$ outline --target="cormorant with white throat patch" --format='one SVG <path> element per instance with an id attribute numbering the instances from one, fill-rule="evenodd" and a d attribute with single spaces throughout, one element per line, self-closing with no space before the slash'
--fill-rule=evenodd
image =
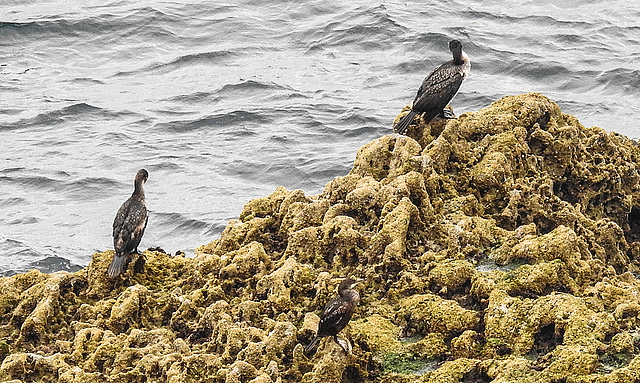
<path id="1" fill-rule="evenodd" d="M 426 124 L 437 116 L 441 116 L 445 118 L 451 118 L 451 114 L 442 111 L 455 95 L 464 79 L 468 76 L 470 69 L 470 61 L 466 54 L 462 51 L 462 45 L 460 41 L 456 40 L 449 41 L 449 48 L 453 55 L 453 59 L 441 65 L 433 70 L 423 81 L 412 104 L 411 109 L 394 127 L 394 131 L 404 134 L 417 115 L 423 114 L 423 118 Z"/>
<path id="2" fill-rule="evenodd" d="M 332 336 L 337 344 L 347 353 L 347 349 L 338 341 L 337 334 L 344 329 L 350 320 L 360 299 L 359 293 L 352 287 L 361 281 L 349 278 L 345 278 L 340 284 L 338 288 L 338 296 L 334 298 L 325 306 L 323 311 L 320 316 L 320 320 L 316 335 L 309 345 L 306 347 L 305 351 L 308 355 L 320 338 L 325 337 Z"/>
<path id="3" fill-rule="evenodd" d="M 131 258 L 131 254 L 140 254 L 137 249 L 145 230 L 148 219 L 148 212 L 145 200 L 144 185 L 148 178 L 148 172 L 144 169 L 140 169 L 135 176 L 134 185 L 134 191 L 130 198 L 122 204 L 117 213 L 113 225 L 113 235 L 115 254 L 107 272 L 109 278 L 115 278 L 124 272 Z"/>

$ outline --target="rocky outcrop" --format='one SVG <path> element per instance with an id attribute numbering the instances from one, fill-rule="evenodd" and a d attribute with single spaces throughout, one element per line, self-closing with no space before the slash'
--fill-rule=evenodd
<path id="1" fill-rule="evenodd" d="M 351 173 L 328 182 L 322 195 L 310 196 L 280 187 L 269 196 L 248 202 L 238 220 L 231 220 L 219 239 L 198 248 L 194 259 L 148 251 L 117 281 L 105 277 L 113 251 L 95 253 L 89 267 L 75 273 L 60 272 L 48 275 L 35 271 L 0 279 L 0 379 L 5 381 L 72 382 L 361 382 L 637 382 L 640 378 L 640 283 L 638 279 L 640 249 L 640 149 L 637 143 L 617 134 L 583 126 L 543 95 L 530 94 L 503 98 L 481 111 L 462 114 L 458 119 L 411 126 L 407 136 L 386 135 L 360 148 Z M 359 308 L 341 336 L 352 342 L 352 353 L 347 354 L 331 340 L 323 341 L 314 357 L 306 357 L 302 351 L 315 332 L 322 307 L 335 293 L 339 277 L 348 275 L 364 278 Z"/>

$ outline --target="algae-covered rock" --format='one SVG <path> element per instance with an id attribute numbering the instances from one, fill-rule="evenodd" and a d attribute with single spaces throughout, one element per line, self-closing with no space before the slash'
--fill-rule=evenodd
<path id="1" fill-rule="evenodd" d="M 446 335 L 459 334 L 465 331 L 474 329 L 479 323 L 479 319 L 476 312 L 472 310 L 468 310 L 462 307 L 454 301 L 450 300 L 446 300 L 434 294 L 427 294 L 423 295 L 414 295 L 399 302 L 399 308 L 397 314 L 397 322 L 403 326 L 403 331 L 412 335 L 417 332 L 424 335 L 435 332 Z"/>
<path id="2" fill-rule="evenodd" d="M 277 188 L 271 195 L 249 201 L 238 218 L 230 221 L 219 238 L 199 247 L 194 258 L 147 251 L 132 262 L 122 278 L 111 280 L 105 274 L 114 251 L 96 253 L 88 267 L 75 273 L 61 272 L 49 275 L 35 271 L 0 279 L 0 381 L 69 382 L 236 382 L 241 383 L 326 382 L 638 382 L 640 377 L 640 145 L 628 138 L 596 128 L 586 128 L 543 95 L 534 93 L 504 98 L 481 110 L 464 114 L 455 119 L 411 126 L 407 136 L 389 134 L 360 147 L 350 173 L 330 181 L 320 195 L 308 196 L 302 191 Z M 316 332 L 321 309 L 334 295 L 342 276 L 362 278 L 361 299 L 352 320 L 338 336 L 352 346 L 348 354 L 330 338 L 324 338 L 313 356 L 303 351 Z"/>

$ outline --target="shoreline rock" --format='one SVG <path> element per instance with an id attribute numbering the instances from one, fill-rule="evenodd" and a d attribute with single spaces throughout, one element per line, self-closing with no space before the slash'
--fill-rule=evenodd
<path id="1" fill-rule="evenodd" d="M 91 264 L 78 272 L 45 274 L 35 271 L 0 279 L 0 380 L 51 382 L 328 382 L 559 382 L 634 382 L 640 380 L 640 182 L 640 146 L 631 139 L 596 128 L 586 128 L 543 95 L 533 93 L 504 98 L 479 111 L 462 114 L 458 119 L 411 126 L 407 136 L 385 135 L 360 148 L 350 174 L 329 181 L 322 194 L 313 196 L 279 187 L 271 195 L 247 202 L 238 220 L 231 220 L 219 239 L 198 248 L 194 259 L 146 251 L 133 274 L 134 261 L 123 280 L 111 281 L 105 275 L 113 251 L 94 254 Z M 332 341 L 322 342 L 311 360 L 302 353 L 317 327 L 317 314 L 334 294 L 341 275 L 364 278 L 361 303 L 341 337 L 349 340 L 354 351 L 348 356 Z"/>

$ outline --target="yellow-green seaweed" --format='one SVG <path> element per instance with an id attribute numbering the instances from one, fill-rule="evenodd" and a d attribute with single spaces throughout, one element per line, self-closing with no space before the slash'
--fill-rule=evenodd
<path id="1" fill-rule="evenodd" d="M 615 133 L 582 126 L 575 117 L 564 114 L 553 101 L 537 93 L 502 98 L 482 110 L 462 114 L 459 119 L 418 124 L 409 128 L 407 136 L 385 135 L 359 148 L 351 172 L 328 182 L 322 194 L 313 196 L 279 187 L 271 195 L 247 202 L 239 218 L 230 221 L 219 239 L 198 247 L 194 258 L 147 251 L 116 281 L 105 277 L 113 251 L 95 253 L 89 266 L 77 272 L 45 274 L 34 271 L 0 279 L 0 380 L 19 382 L 225 382 L 232 383 L 335 382 L 557 382 L 628 383 L 640 381 L 640 152 L 639 143 Z M 305 355 L 304 347 L 315 334 L 322 308 L 336 293 L 336 287 L 344 275 L 365 279 L 358 289 L 363 297 L 350 324 L 339 336 L 353 346 L 348 355 L 330 337 L 320 342 L 315 355 Z"/>

